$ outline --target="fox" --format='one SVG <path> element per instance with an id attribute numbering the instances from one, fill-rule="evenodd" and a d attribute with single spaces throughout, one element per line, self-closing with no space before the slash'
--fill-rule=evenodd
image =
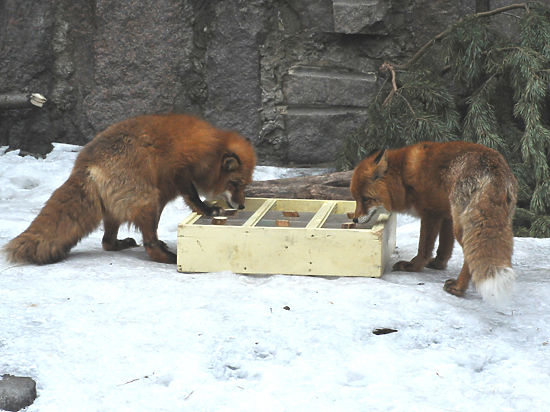
<path id="1" fill-rule="evenodd" d="M 117 239 L 119 226 L 124 222 L 134 226 L 141 232 L 145 249 L 151 260 L 162 263 L 176 263 L 176 255 L 157 237 L 157 228 L 162 211 L 166 204 L 180 195 L 193 211 L 206 216 L 222 215 L 225 211 L 220 206 L 206 202 L 223 197 L 231 208 L 243 209 L 245 198 L 244 190 L 251 181 L 257 157 L 251 142 L 237 132 L 219 129 L 200 118 L 185 114 L 172 114 L 142 115 L 113 124 L 98 134 L 80 150 L 69 177 L 52 195 L 26 230 L 6 244 L 4 250 L 9 261 L 19 263 L 48 264 L 65 259 L 72 248 L 103 221 L 104 231 L 102 246 L 105 251 L 117 251 L 138 246 L 133 238 Z"/>
<path id="2" fill-rule="evenodd" d="M 356 206 L 353 219 L 356 223 L 369 217 L 377 207 L 383 206 L 386 210 L 409 214 L 420 218 L 420 232 L 417 255 L 411 261 L 397 261 L 392 270 L 417 272 L 426 267 L 440 270 L 445 269 L 452 254 L 455 237 L 464 252 L 464 263 L 457 278 L 447 280 L 444 284 L 444 291 L 459 297 L 463 297 L 471 279 L 484 300 L 494 303 L 506 302 L 512 291 L 516 276 L 512 267 L 513 239 L 512 222 L 517 196 L 517 181 L 504 158 L 499 152 L 480 144 L 462 141 L 445 142 L 422 142 L 396 149 L 376 150 L 363 159 L 353 171 L 350 187 Z M 432 257 L 435 241 L 439 235 L 439 241 L 436 256 Z"/>

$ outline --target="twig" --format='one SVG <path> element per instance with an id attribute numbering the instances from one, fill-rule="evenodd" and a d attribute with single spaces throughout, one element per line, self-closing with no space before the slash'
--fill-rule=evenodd
<path id="1" fill-rule="evenodd" d="M 416 113 L 407 99 L 401 94 L 398 95 L 403 99 L 404 99 L 405 102 L 409 108 L 413 115 L 414 116 L 416 117 Z"/>
<path id="2" fill-rule="evenodd" d="M 414 54 L 410 60 L 403 64 L 395 65 L 388 62 L 383 63 L 380 69 L 390 71 L 392 79 L 392 88 L 382 104 L 386 106 L 391 100 L 394 94 L 397 92 L 396 77 L 395 69 L 405 70 L 421 58 L 432 45 L 446 36 L 459 25 L 465 21 L 465 18 L 461 18 L 458 22 L 438 34 L 427 42 Z M 514 9 L 523 8 L 527 12 L 529 12 L 529 8 L 527 3 L 516 3 L 518 4 L 513 4 L 487 11 L 473 14 L 467 17 L 479 18 L 477 17 L 487 17 Z"/>
<path id="3" fill-rule="evenodd" d="M 140 378 L 136 378 L 124 383 L 116 385 L 118 386 L 122 386 L 138 381 L 142 379 L 148 379 L 151 377 L 148 375 L 146 375 Z M 154 375 L 154 371 L 153 373 L 150 375 Z"/>
<path id="4" fill-rule="evenodd" d="M 396 80 L 396 76 L 395 71 L 393 67 L 390 63 L 386 62 L 385 61 L 380 68 L 382 70 L 386 70 L 390 71 L 391 75 L 392 89 L 386 98 L 383 103 L 384 107 L 391 99 L 397 90 Z"/>
<path id="5" fill-rule="evenodd" d="M 1 271 L 0 269 L 0 273 L 4 272 L 5 271 L 16 267 L 23 266 L 22 264 L 13 264 L 15 265 L 8 266 L 4 268 Z"/>
<path id="6" fill-rule="evenodd" d="M 406 69 L 418 60 L 425 52 L 428 48 L 444 37 L 452 31 L 455 27 L 464 22 L 465 18 L 461 18 L 457 23 L 438 34 L 433 38 L 424 44 L 413 56 L 409 61 L 401 65 L 395 65 L 396 68 L 401 69 Z M 487 17 L 514 9 L 523 8 L 529 13 L 529 8 L 527 3 L 519 3 L 517 4 L 513 4 L 492 10 L 476 13 L 469 16 L 474 18 L 481 17 Z"/>

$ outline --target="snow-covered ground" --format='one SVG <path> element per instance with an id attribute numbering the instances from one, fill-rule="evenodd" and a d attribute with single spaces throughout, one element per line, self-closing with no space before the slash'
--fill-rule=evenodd
<path id="1" fill-rule="evenodd" d="M 101 250 L 101 228 L 79 243 L 64 262 L 47 266 L 13 265 L 0 256 L 0 372 L 31 377 L 37 381 L 38 398 L 28 411 L 430 411 L 549 411 L 550 403 L 550 239 L 516 238 L 513 262 L 518 276 L 515 295 L 507 307 L 498 310 L 483 302 L 472 288 L 462 300 L 442 291 L 443 282 L 459 272 L 463 257 L 458 245 L 446 271 L 425 270 L 421 273 L 387 273 L 381 278 L 324 278 L 293 276 L 246 276 L 227 272 L 203 274 L 178 274 L 175 266 L 151 262 L 142 247 L 114 253 Z M 51 194 L 68 176 L 79 147 L 59 144 L 44 161 L 0 149 L 0 247 L 25 229 Z M 164 210 L 158 234 L 172 250 L 176 249 L 177 224 L 189 211 L 180 198 Z M 398 218 L 396 260 L 414 257 L 418 238 L 418 220 Z M 289 171 L 276 168 L 259 167 L 257 178 L 278 178 Z M 396 328 L 396 333 L 376 335 L 371 332 L 378 328 Z M 124 228 L 120 237 L 131 235 L 141 242 L 140 234 Z"/>

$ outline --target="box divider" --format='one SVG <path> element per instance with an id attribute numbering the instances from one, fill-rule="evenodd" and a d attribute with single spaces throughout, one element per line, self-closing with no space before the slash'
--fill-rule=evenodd
<path id="1" fill-rule="evenodd" d="M 255 226 L 258 222 L 273 206 L 276 203 L 277 199 L 267 199 L 247 220 L 247 221 L 243 223 L 242 227 L 248 227 Z"/>
<path id="2" fill-rule="evenodd" d="M 316 228 L 320 228 L 324 223 L 335 207 L 337 203 L 336 201 L 332 200 L 331 201 L 327 201 L 323 203 L 319 209 L 311 219 L 306 226 L 306 229 Z"/>

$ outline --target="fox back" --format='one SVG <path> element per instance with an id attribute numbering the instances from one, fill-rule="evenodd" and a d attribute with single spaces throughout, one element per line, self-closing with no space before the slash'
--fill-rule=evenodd
<path id="1" fill-rule="evenodd" d="M 138 193 L 144 190 L 149 191 L 148 186 L 158 189 L 158 196 L 165 202 L 174 199 L 188 183 L 193 183 L 199 194 L 212 198 L 228 192 L 235 197 L 235 203 L 243 204 L 244 198 L 244 187 L 251 182 L 256 159 L 251 143 L 236 132 L 221 130 L 196 117 L 180 114 L 142 116 L 115 124 L 101 133 L 83 149 L 76 162 L 75 169 L 84 168 L 88 170 L 108 197 L 116 192 L 121 192 L 113 201 L 118 202 L 132 190 Z"/>

